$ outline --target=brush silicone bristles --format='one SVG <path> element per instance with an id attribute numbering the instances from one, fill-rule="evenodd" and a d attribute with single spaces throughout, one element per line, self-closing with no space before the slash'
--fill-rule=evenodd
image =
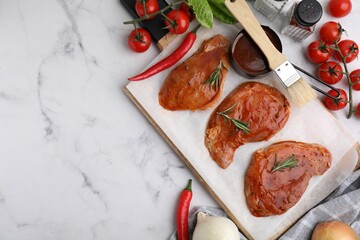
<path id="1" fill-rule="evenodd" d="M 287 89 L 290 96 L 296 106 L 301 107 L 313 99 L 316 98 L 316 94 L 311 86 L 302 78 L 300 78 L 288 87 Z"/>

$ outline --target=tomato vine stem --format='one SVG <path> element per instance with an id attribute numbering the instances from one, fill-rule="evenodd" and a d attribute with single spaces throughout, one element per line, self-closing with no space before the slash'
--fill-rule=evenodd
<path id="1" fill-rule="evenodd" d="M 146 14 L 143 16 L 142 17 L 127 21 L 126 21 L 122 23 L 126 25 L 129 24 L 133 24 L 135 25 L 144 20 L 146 20 L 158 14 L 162 14 L 163 15 L 165 11 L 184 2 L 186 1 L 184 0 L 179 0 L 181 1 L 172 2 L 167 6 L 157 11 L 150 14 Z"/>
<path id="2" fill-rule="evenodd" d="M 348 120 L 349 119 L 351 118 L 353 113 L 354 113 L 353 100 L 352 91 L 353 83 L 350 78 L 350 76 L 347 65 L 346 60 L 346 58 L 353 52 L 349 52 L 345 57 L 342 53 L 340 49 L 337 41 L 334 41 L 334 46 L 336 47 L 329 47 L 333 50 L 337 51 L 340 56 L 342 62 L 344 66 L 344 73 L 346 77 L 346 79 L 348 83 L 349 88 L 348 92 L 348 97 L 349 111 L 347 115 Z"/>

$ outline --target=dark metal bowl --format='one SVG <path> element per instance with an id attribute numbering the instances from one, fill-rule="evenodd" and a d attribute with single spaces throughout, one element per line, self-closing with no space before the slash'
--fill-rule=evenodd
<path id="1" fill-rule="evenodd" d="M 267 73 L 271 71 L 269 68 L 267 59 L 266 58 L 260 49 L 247 33 L 244 28 L 236 37 L 232 45 L 231 52 L 231 61 L 232 65 L 236 72 L 243 76 L 247 78 L 253 78 L 260 77 Z M 268 26 L 262 26 L 262 27 L 276 48 L 282 53 L 282 46 L 281 41 L 277 34 Z M 238 47 L 237 44 L 241 44 Z"/>

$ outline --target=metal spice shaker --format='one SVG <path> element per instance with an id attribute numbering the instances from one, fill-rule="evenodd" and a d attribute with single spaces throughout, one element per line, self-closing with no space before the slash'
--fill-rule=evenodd
<path id="1" fill-rule="evenodd" d="M 265 16 L 271 21 L 275 19 L 275 18 L 280 12 L 288 1 L 289 0 L 256 0 L 254 4 L 254 8 Z"/>
<path id="2" fill-rule="evenodd" d="M 319 21 L 322 15 L 323 11 L 322 7 L 318 1 L 314 0 L 304 0 L 300 2 L 295 2 L 291 9 L 285 17 L 284 23 L 281 29 L 281 33 L 295 40 L 300 41 L 306 38 L 314 32 L 316 23 Z"/>

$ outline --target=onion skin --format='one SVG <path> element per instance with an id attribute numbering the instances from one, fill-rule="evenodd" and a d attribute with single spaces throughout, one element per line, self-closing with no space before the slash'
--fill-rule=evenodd
<path id="1" fill-rule="evenodd" d="M 331 221 L 329 222 L 324 222 L 317 224 L 312 234 L 311 240 L 360 240 L 360 238 L 354 230 L 348 225 L 342 222 L 338 221 Z"/>
<path id="2" fill-rule="evenodd" d="M 240 240 L 240 236 L 238 230 L 236 226 L 230 219 L 223 217 L 214 216 L 210 216 L 200 211 L 197 215 L 197 223 L 194 232 L 193 236 L 193 240 Z"/>

